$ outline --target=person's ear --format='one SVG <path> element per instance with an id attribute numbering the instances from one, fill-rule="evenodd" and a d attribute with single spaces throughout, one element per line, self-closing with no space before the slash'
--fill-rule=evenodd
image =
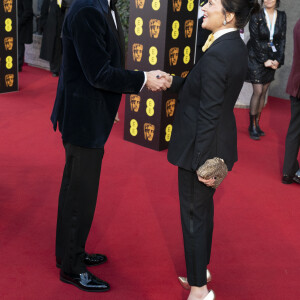
<path id="1" fill-rule="evenodd" d="M 227 23 L 231 23 L 233 20 L 235 16 L 235 14 L 231 12 L 226 12 L 226 21 Z"/>

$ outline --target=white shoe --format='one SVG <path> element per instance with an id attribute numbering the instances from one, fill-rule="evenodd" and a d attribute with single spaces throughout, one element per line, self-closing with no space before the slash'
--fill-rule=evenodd
<path id="1" fill-rule="evenodd" d="M 216 298 L 214 293 L 213 290 L 210 290 L 208 294 L 204 299 L 205 300 L 215 300 Z"/>
<path id="2" fill-rule="evenodd" d="M 211 282 L 212 279 L 210 271 L 207 269 L 206 274 L 207 278 L 207 282 Z"/>
<path id="3" fill-rule="evenodd" d="M 191 288 L 188 282 L 186 277 L 178 277 L 178 279 L 183 288 L 184 288 L 188 290 Z M 212 278 L 211 275 L 210 271 L 207 268 L 206 274 L 207 278 L 207 282 L 210 282 Z"/>

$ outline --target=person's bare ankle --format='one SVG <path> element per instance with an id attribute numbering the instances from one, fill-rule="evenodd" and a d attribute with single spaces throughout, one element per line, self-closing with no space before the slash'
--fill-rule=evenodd
<path id="1" fill-rule="evenodd" d="M 191 290 L 189 296 L 187 300 L 200 300 L 204 299 L 207 296 L 209 292 L 207 288 L 207 285 L 201 287 L 191 286 Z"/>

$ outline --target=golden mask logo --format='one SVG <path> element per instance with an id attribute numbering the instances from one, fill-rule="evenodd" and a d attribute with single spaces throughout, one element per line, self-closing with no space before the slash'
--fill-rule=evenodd
<path id="1" fill-rule="evenodd" d="M 133 61 L 141 62 L 143 51 L 143 45 L 141 44 L 134 43 L 132 47 L 133 59 Z"/>
<path id="2" fill-rule="evenodd" d="M 13 37 L 6 37 L 5 39 L 4 37 L 4 42 L 5 50 L 8 51 L 12 50 L 13 48 Z"/>
<path id="3" fill-rule="evenodd" d="M 184 78 L 186 78 L 189 73 L 189 71 L 185 71 L 181 73 L 181 77 Z"/>
<path id="4" fill-rule="evenodd" d="M 11 13 L 12 11 L 13 0 L 3 0 L 4 10 L 6 13 Z"/>
<path id="5" fill-rule="evenodd" d="M 178 47 L 174 47 L 170 49 L 169 54 L 169 58 L 170 66 L 176 66 L 177 64 L 179 52 L 179 48 Z"/>
<path id="6" fill-rule="evenodd" d="M 135 2 L 136 8 L 143 9 L 144 8 L 145 0 L 135 0 Z"/>
<path id="7" fill-rule="evenodd" d="M 139 111 L 141 98 L 140 96 L 136 95 L 132 94 L 134 95 L 130 95 L 130 105 L 131 111 L 137 112 Z"/>
<path id="8" fill-rule="evenodd" d="M 175 109 L 176 99 L 169 99 L 168 101 L 167 99 L 166 106 L 166 116 L 168 117 L 172 117 L 174 114 Z"/>
<path id="9" fill-rule="evenodd" d="M 144 126 L 144 136 L 145 140 L 152 141 L 154 137 L 155 125 L 149 123 L 145 123 Z"/>
<path id="10" fill-rule="evenodd" d="M 185 38 L 190 38 L 192 37 L 194 22 L 193 20 L 186 20 L 185 23 Z"/>
<path id="11" fill-rule="evenodd" d="M 173 11 L 175 12 L 179 12 L 181 9 L 182 4 L 182 0 L 173 0 Z"/>
<path id="12" fill-rule="evenodd" d="M 150 37 L 153 38 L 158 38 L 160 31 L 161 21 L 157 19 L 151 19 L 149 22 Z"/>
<path id="13" fill-rule="evenodd" d="M 5 74 L 5 79 L 6 87 L 12 87 L 14 83 L 14 74 L 7 74 L 6 76 Z"/>

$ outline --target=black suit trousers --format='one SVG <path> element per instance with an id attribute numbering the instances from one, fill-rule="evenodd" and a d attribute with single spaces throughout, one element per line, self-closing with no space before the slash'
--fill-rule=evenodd
<path id="1" fill-rule="evenodd" d="M 187 271 L 187 278 L 190 285 L 200 287 L 207 284 L 206 273 L 207 266 L 210 261 L 211 247 L 212 243 L 214 210 L 213 197 L 215 189 L 208 187 L 199 181 L 196 173 L 180 168 L 179 167 L 178 172 L 179 193 L 182 229 L 183 233 L 186 265 Z"/>
<path id="2" fill-rule="evenodd" d="M 62 260 L 62 270 L 67 273 L 73 273 L 77 274 L 87 271 L 83 261 L 85 253 L 85 245 L 91 226 L 94 215 L 97 199 L 102 160 L 104 153 L 104 148 L 85 148 L 73 145 L 69 143 L 64 143 L 66 159 L 59 197 L 56 239 L 56 255 L 57 259 Z"/>
<path id="3" fill-rule="evenodd" d="M 297 172 L 299 168 L 299 164 L 297 158 L 299 152 L 300 142 L 300 98 L 296 98 L 291 96 L 291 118 L 286 138 L 285 147 L 285 153 L 283 170 L 283 174 L 287 175 L 292 176 Z"/>

